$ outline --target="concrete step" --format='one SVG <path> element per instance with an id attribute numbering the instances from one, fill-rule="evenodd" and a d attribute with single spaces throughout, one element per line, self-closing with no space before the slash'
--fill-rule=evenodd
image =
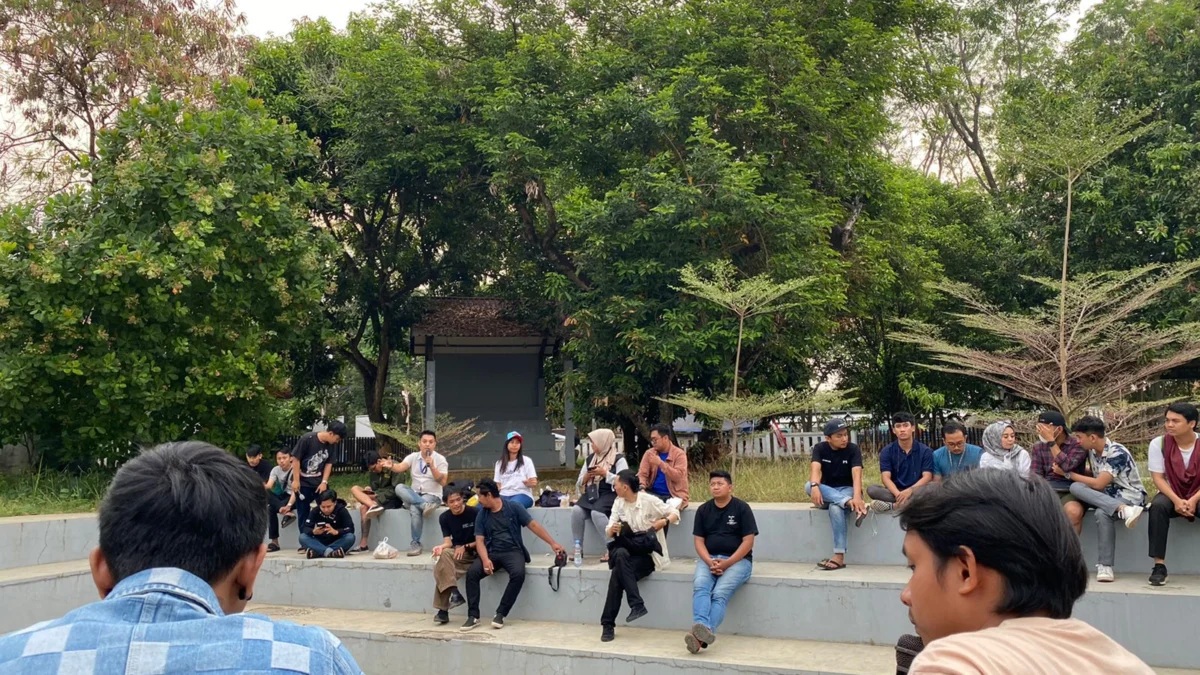
<path id="1" fill-rule="evenodd" d="M 615 642 L 601 643 L 599 626 L 518 620 L 507 621 L 504 630 L 493 630 L 488 623 L 468 633 L 460 633 L 461 617 L 445 626 L 436 626 L 429 615 L 394 612 L 313 609 L 284 606 L 255 606 L 251 610 L 278 619 L 325 627 L 339 636 L 367 674 L 390 673 L 402 662 L 410 673 L 474 672 L 484 664 L 501 664 L 504 673 L 569 673 L 573 675 L 695 675 L 728 672 L 763 674 L 878 675 L 895 672 L 894 649 L 887 647 L 721 635 L 712 647 L 695 656 L 686 652 L 682 632 L 617 626 Z"/>

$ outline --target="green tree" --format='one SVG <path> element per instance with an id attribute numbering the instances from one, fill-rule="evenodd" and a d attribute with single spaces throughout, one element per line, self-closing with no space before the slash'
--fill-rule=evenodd
<path id="1" fill-rule="evenodd" d="M 0 421 L 7 439 L 25 433 L 61 446 L 64 461 L 126 454 L 134 445 L 195 437 L 227 445 L 272 437 L 272 395 L 287 389 L 291 369 L 286 355 L 321 326 L 317 308 L 327 283 L 323 278 L 329 251 L 306 217 L 313 186 L 294 176 L 315 159 L 312 146 L 291 127 L 274 121 L 241 83 L 217 89 L 214 108 L 164 100 L 155 93 L 122 112 L 112 130 L 99 134 L 98 159 L 83 168 L 92 175 L 92 188 L 55 197 L 40 214 L 30 207 L 12 207 L 0 214 Z"/>

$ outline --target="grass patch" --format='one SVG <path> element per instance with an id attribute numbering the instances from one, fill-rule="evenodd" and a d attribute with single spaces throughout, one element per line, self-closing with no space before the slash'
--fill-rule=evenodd
<path id="1" fill-rule="evenodd" d="M 108 472 L 92 472 L 78 474 L 44 471 L 11 475 L 0 474 L 0 517 L 57 513 L 69 513 L 88 512 L 96 509 L 112 479 L 112 474 Z"/>
<path id="2" fill-rule="evenodd" d="M 739 460 L 734 488 L 734 495 L 747 502 L 810 502 L 804 491 L 804 486 L 810 476 L 811 462 L 806 459 L 758 460 Z M 693 467 L 690 471 L 689 482 L 690 501 L 695 505 L 711 499 L 708 487 L 710 471 L 719 469 L 728 471 L 731 463 L 727 459 L 710 466 Z M 863 485 L 864 495 L 867 486 L 880 483 L 879 460 L 874 457 L 864 457 Z"/>

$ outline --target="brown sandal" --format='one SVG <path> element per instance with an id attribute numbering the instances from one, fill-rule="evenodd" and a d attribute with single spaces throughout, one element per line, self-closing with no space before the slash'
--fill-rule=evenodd
<path id="1" fill-rule="evenodd" d="M 818 563 L 816 570 L 821 571 L 836 571 L 847 567 L 844 563 L 836 561 L 832 559 L 824 559 Z"/>

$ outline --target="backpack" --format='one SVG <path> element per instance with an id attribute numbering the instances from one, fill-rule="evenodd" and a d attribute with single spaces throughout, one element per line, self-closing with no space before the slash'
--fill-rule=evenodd
<path id="1" fill-rule="evenodd" d="M 541 494 L 535 504 L 536 506 L 546 508 L 555 508 L 563 506 L 568 497 L 565 493 L 553 489 L 547 488 Z"/>

